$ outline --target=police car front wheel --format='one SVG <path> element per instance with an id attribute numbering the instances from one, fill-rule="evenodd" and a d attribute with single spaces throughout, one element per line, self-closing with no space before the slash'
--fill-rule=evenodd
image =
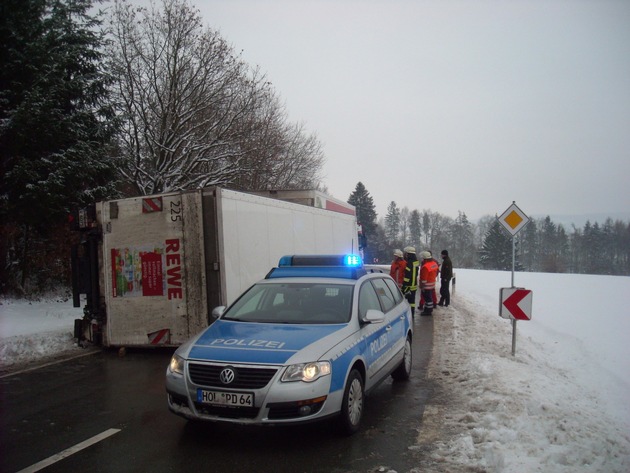
<path id="1" fill-rule="evenodd" d="M 354 369 L 350 373 L 344 391 L 343 402 L 341 408 L 340 422 L 342 428 L 346 434 L 354 434 L 359 428 L 362 417 L 364 404 L 364 382 L 362 377 L 358 370 Z"/>

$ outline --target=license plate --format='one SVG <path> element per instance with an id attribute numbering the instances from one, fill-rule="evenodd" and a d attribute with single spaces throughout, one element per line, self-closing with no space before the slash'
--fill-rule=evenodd
<path id="1" fill-rule="evenodd" d="M 201 389 L 197 389 L 197 401 L 204 404 L 210 404 L 228 406 L 254 407 L 254 393 L 241 393 L 218 391 L 210 391 Z"/>

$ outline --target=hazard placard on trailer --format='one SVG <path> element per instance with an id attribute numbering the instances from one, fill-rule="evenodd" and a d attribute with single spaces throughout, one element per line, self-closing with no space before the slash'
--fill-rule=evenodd
<path id="1" fill-rule="evenodd" d="M 142 202 L 142 213 L 161 212 L 163 207 L 162 202 L 162 197 L 152 197 L 148 198 L 144 198 Z"/>
<path id="2" fill-rule="evenodd" d="M 515 320 L 531 320 L 532 312 L 532 306 L 533 294 L 531 290 L 520 288 L 510 287 L 512 288 L 501 288 L 500 293 L 500 300 L 499 315 L 504 318 Z"/>
<path id="3" fill-rule="evenodd" d="M 157 345 L 170 344 L 171 337 L 170 333 L 170 329 L 163 329 L 147 334 L 150 345 Z"/>

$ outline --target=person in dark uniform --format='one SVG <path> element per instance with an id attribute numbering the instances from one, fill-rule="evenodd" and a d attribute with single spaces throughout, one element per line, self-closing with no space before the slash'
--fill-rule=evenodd
<path id="1" fill-rule="evenodd" d="M 453 271 L 452 262 L 450 258 L 447 250 L 442 250 L 441 255 L 443 261 L 440 270 L 440 280 L 441 284 L 440 289 L 440 300 L 437 306 L 441 306 L 448 307 L 450 304 L 450 288 L 449 290 L 450 281 L 453 276 Z"/>

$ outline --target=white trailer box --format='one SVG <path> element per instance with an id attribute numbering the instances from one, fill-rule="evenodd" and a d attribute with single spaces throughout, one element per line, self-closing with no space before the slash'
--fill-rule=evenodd
<path id="1" fill-rule="evenodd" d="M 356 216 L 215 187 L 206 189 L 108 201 L 96 204 L 96 228 L 92 233 L 98 236 L 98 303 L 92 303 L 86 311 L 89 327 L 83 327 L 88 337 L 107 346 L 179 345 L 207 325 L 212 307 L 231 304 L 242 292 L 276 266 L 280 257 L 287 254 L 321 254 L 350 253 L 358 251 Z"/>
<path id="2" fill-rule="evenodd" d="M 310 206 L 352 215 L 356 215 L 356 211 L 354 206 L 343 201 L 339 200 L 320 191 L 311 189 L 312 190 L 275 190 L 253 191 L 254 194 L 306 205 Z"/>

